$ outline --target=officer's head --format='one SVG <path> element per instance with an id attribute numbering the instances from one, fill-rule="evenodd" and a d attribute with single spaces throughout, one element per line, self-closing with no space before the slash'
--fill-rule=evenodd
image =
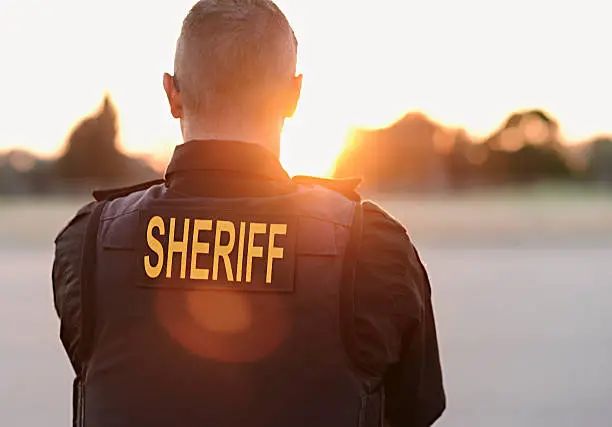
<path id="1" fill-rule="evenodd" d="M 182 30 L 176 48 L 174 76 L 164 74 L 164 88 L 169 99 L 172 115 L 180 119 L 183 127 L 190 122 L 202 125 L 233 121 L 236 126 L 247 123 L 270 127 L 280 132 L 285 118 L 292 116 L 296 108 L 301 88 L 301 76 L 296 76 L 297 42 L 293 31 L 285 16 L 271 0 L 202 0 L 195 4 L 183 22 Z"/>

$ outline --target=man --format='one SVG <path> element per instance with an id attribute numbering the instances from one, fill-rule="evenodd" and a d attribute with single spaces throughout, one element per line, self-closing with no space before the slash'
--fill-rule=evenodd
<path id="1" fill-rule="evenodd" d="M 185 20 L 177 46 L 174 76 L 164 75 L 164 84 L 173 117 L 179 119 L 185 143 L 176 148 L 163 180 L 122 189 L 94 193 L 96 200 L 84 207 L 57 237 L 53 277 L 55 304 L 61 323 L 60 337 L 76 373 L 74 392 L 74 423 L 79 426 L 146 427 L 169 426 L 335 426 L 430 426 L 443 413 L 445 402 L 428 277 L 404 228 L 375 204 L 360 201 L 354 180 L 327 180 L 304 177 L 290 179 L 278 161 L 282 123 L 295 112 L 301 88 L 301 76 L 295 77 L 297 42 L 284 14 L 270 0 L 202 0 L 193 7 Z"/>

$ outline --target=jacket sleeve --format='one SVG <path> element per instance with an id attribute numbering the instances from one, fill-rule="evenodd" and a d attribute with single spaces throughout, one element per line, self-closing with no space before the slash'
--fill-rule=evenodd
<path id="1" fill-rule="evenodd" d="M 403 331 L 402 340 L 402 352 L 399 361 L 390 368 L 385 377 L 385 387 L 387 395 L 386 406 L 386 418 L 392 427 L 424 427 L 431 426 L 442 414 L 446 407 L 446 399 L 443 383 L 436 328 L 431 296 L 431 290 L 428 275 L 416 249 L 412 246 L 413 273 L 417 277 L 423 304 L 423 309 L 419 323 Z"/>
<path id="2" fill-rule="evenodd" d="M 383 372 L 383 384 L 385 388 L 385 416 L 387 424 L 392 427 L 429 427 L 443 414 L 446 403 L 428 275 L 418 253 L 403 226 L 374 203 L 364 202 L 362 252 L 356 274 L 356 296 L 360 309 L 356 314 L 357 333 L 362 343 L 362 353 L 370 356 L 372 370 Z M 385 363 L 378 368 L 375 363 L 381 361 Z M 367 358 L 362 358 L 367 367 Z"/>
<path id="3" fill-rule="evenodd" d="M 80 364 L 77 351 L 81 335 L 81 303 L 80 280 L 82 251 L 88 221 L 93 203 L 89 204 L 80 210 L 64 229 L 60 232 L 55 241 L 55 254 L 52 271 L 52 279 L 55 310 L 60 320 L 60 339 L 75 372 L 80 372 Z"/>

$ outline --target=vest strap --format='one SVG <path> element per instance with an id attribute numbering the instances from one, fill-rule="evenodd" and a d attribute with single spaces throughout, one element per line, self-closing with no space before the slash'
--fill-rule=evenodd
<path id="1" fill-rule="evenodd" d="M 341 330 L 342 335 L 342 339 L 350 361 L 355 369 L 360 372 L 364 372 L 360 365 L 357 342 L 354 329 L 355 299 L 355 282 L 356 268 L 360 251 L 363 231 L 363 210 L 362 203 L 357 203 L 355 207 L 354 216 L 344 262 L 342 275 L 342 279 L 339 298 L 340 308 L 340 315 L 343 326 Z"/>
<path id="2" fill-rule="evenodd" d="M 97 239 L 101 217 L 106 201 L 98 202 L 91 215 L 87 228 L 83 247 L 81 271 L 81 323 L 82 329 L 81 333 L 80 350 L 81 373 L 84 374 L 86 370 L 86 366 L 92 353 L 94 337 L 95 321 L 95 295 L 94 288 L 96 261 L 97 245 Z"/>
<path id="3" fill-rule="evenodd" d="M 117 188 L 113 189 L 97 190 L 93 192 L 93 196 L 96 201 L 102 201 L 106 200 L 108 201 L 123 197 L 135 192 L 145 190 L 155 185 L 164 184 L 166 181 L 162 179 L 158 179 L 126 187 Z"/>
<path id="4" fill-rule="evenodd" d="M 87 366 L 92 353 L 93 347 L 95 327 L 95 291 L 94 287 L 96 267 L 97 238 L 103 210 L 107 202 L 102 201 L 97 203 L 89 219 L 82 251 L 80 280 L 81 302 L 81 337 L 78 350 L 79 355 L 80 369 L 76 374 L 76 378 L 73 385 L 73 427 L 83 426 L 84 408 L 84 399 L 83 392 L 87 371 Z"/>
<path id="5" fill-rule="evenodd" d="M 364 367 L 360 357 L 359 348 L 354 326 L 355 312 L 355 288 L 356 268 L 362 248 L 363 228 L 363 218 L 364 210 L 363 203 L 356 203 L 354 217 L 344 261 L 339 299 L 340 307 L 340 316 L 342 324 L 341 334 L 348 358 L 354 370 L 371 378 L 376 378 L 378 374 Z M 382 381 L 378 380 L 366 382 L 368 396 L 363 396 L 359 426 L 385 426 L 385 392 Z"/>

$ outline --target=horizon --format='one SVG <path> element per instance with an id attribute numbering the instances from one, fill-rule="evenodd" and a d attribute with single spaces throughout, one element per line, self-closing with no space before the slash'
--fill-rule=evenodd
<path id="1" fill-rule="evenodd" d="M 472 143 L 478 144 L 484 142 L 502 128 L 504 124 L 512 114 L 521 114 L 530 111 L 537 111 L 521 109 L 510 113 L 495 127 L 487 134 L 483 136 L 479 136 L 472 134 L 464 128 L 460 127 L 452 127 L 440 122 L 436 121 L 426 114 L 419 110 L 406 112 L 396 120 L 390 123 L 379 126 L 353 126 L 348 128 L 344 140 L 343 150 L 346 149 L 346 145 L 351 143 L 351 135 L 357 132 L 374 132 L 392 128 L 407 118 L 412 117 L 420 116 L 438 126 L 444 129 L 452 131 L 465 131 L 470 139 Z M 51 160 L 60 158 L 69 141 L 70 136 L 79 125 L 85 120 L 95 115 L 100 106 L 97 109 L 84 116 L 80 117 L 70 129 L 67 134 L 65 140 L 62 144 L 55 152 L 47 153 L 42 153 L 30 150 L 26 147 L 17 146 L 13 147 L 4 147 L 0 146 L 0 155 L 6 155 L 12 152 L 25 152 L 43 160 Z M 590 143 L 600 138 L 612 138 L 612 133 L 595 134 L 588 139 L 577 141 L 569 141 L 563 138 L 563 135 L 559 135 L 561 144 L 570 147 L 579 147 Z M 149 161 L 157 156 L 149 151 L 132 151 L 126 150 L 121 141 L 117 140 L 117 149 L 122 153 L 140 158 Z M 112 96 L 106 93 L 111 102 L 120 117 L 120 109 L 112 101 Z M 549 115 L 547 111 L 540 110 L 553 120 L 557 120 L 554 116 Z M 118 136 L 122 133 L 120 128 L 116 130 Z M 177 144 L 183 144 L 182 138 Z M 169 147 L 173 149 L 175 145 Z M 157 159 L 162 160 L 166 161 L 166 159 Z"/>
<path id="2" fill-rule="evenodd" d="M 408 5 L 386 0 L 376 4 L 329 3 L 319 0 L 301 3 L 278 0 L 300 42 L 298 71 L 304 74 L 304 94 L 295 117 L 288 121 L 283 137 L 282 163 L 293 174 L 326 174 L 344 145 L 346 136 L 353 127 L 372 129 L 386 127 L 410 112 L 420 112 L 445 127 L 461 128 L 478 140 L 494 132 L 512 112 L 541 108 L 559 122 L 561 138 L 570 143 L 584 142 L 599 136 L 612 134 L 612 124 L 605 106 L 612 100 L 611 65 L 607 59 L 605 5 L 591 0 L 547 7 L 544 2 L 513 1 L 500 16 L 499 5 L 483 5 L 476 0 L 441 6 L 434 4 Z M 0 125 L 0 153 L 17 147 L 45 158 L 57 156 L 75 125 L 95 110 L 108 91 L 119 113 L 118 147 L 129 154 L 148 155 L 155 161 L 164 160 L 181 140 L 178 123 L 170 117 L 161 85 L 162 72 L 172 70 L 174 47 L 183 17 L 194 2 L 182 0 L 166 5 L 134 0 L 127 5 L 116 0 L 103 3 L 70 0 L 21 2 L 16 0 L 0 4 L 0 45 L 16 67 L 1 69 L 0 75 L 7 84 L 1 114 L 12 119 Z M 46 34 L 43 40 L 34 36 L 30 26 L 37 26 L 36 34 Z M 40 60 L 47 64 L 41 73 Z"/>

